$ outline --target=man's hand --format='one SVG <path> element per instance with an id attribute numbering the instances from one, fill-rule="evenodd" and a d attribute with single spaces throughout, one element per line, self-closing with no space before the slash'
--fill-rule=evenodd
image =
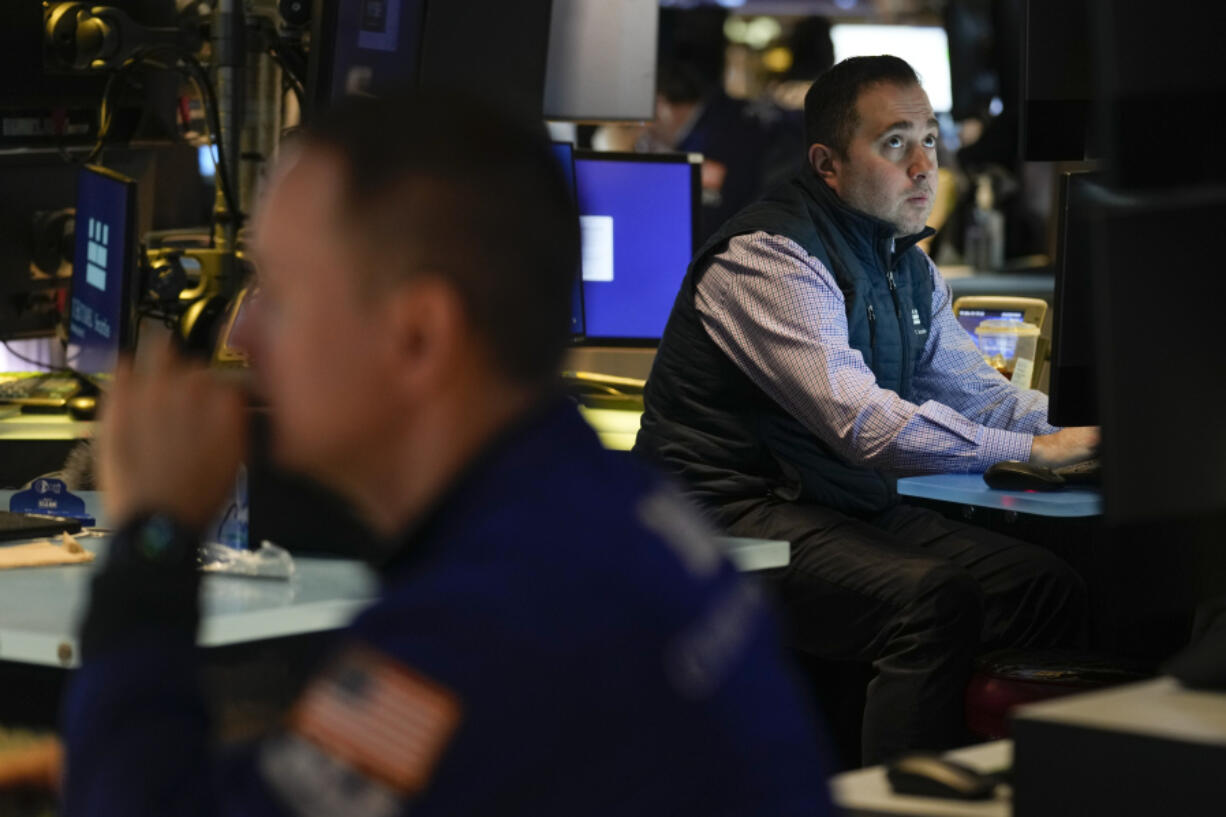
<path id="1" fill-rule="evenodd" d="M 1051 434 L 1035 437 L 1032 446 L 1030 462 L 1051 468 L 1057 468 L 1089 459 L 1097 455 L 1100 442 L 1100 429 L 1096 427 L 1070 427 Z"/>
<path id="2" fill-rule="evenodd" d="M 107 515 L 113 525 L 121 525 L 140 513 L 163 512 L 182 524 L 199 531 L 208 523 L 232 489 L 238 467 L 246 450 L 245 402 L 238 388 L 222 383 L 205 368 L 181 362 L 169 347 L 157 354 L 149 372 L 135 372 L 130 361 L 121 362 L 103 408 L 98 444 L 98 471 Z"/>

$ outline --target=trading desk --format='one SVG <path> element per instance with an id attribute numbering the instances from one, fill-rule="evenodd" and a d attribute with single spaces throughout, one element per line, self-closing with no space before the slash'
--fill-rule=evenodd
<path id="1" fill-rule="evenodd" d="M 1101 493 L 1097 488 L 1073 487 L 1051 492 L 1004 491 L 988 488 L 980 474 L 941 474 L 903 478 L 898 481 L 899 495 L 1041 516 L 1069 518 L 1099 516 L 1102 511 Z M 597 432 L 603 444 L 609 449 L 629 451 L 633 446 L 643 412 L 636 410 L 623 410 L 580 407 L 581 413 Z"/>
<path id="2" fill-rule="evenodd" d="M 1066 487 L 1056 491 L 1007 491 L 988 488 L 981 474 L 939 474 L 903 478 L 898 481 L 897 488 L 900 495 L 904 496 L 1041 516 L 1068 518 L 1099 516 L 1102 511 L 1101 492 L 1095 487 Z"/>
<path id="3" fill-rule="evenodd" d="M 375 598 L 377 586 L 373 573 L 357 561 L 295 556 L 295 575 L 290 581 L 214 575 L 205 576 L 202 592 L 203 612 L 199 642 L 204 646 L 220 646 L 337 629 L 343 626 Z M 75 633 L 86 601 L 94 565 L 73 565 L 0 571 L 0 660 L 71 668 L 80 662 Z M 106 538 L 84 537 L 78 541 L 103 560 L 107 545 Z M 82 492 L 88 512 L 96 516 L 100 513 L 98 493 Z M 6 509 L 13 491 L 0 491 L 0 501 Z"/>
<path id="4" fill-rule="evenodd" d="M 299 555 L 294 557 L 295 574 L 290 581 L 207 574 L 202 588 L 202 624 L 198 643 L 209 648 L 340 629 L 377 597 L 377 584 L 374 574 L 360 561 Z M 98 561 L 92 564 L 0 570 L 0 660 L 71 668 L 80 662 L 75 633 L 88 596 L 90 580 Z M 721 537 L 718 543 L 739 571 L 752 571 L 787 566 L 789 557 L 788 542 Z M 103 560 L 109 540 L 99 537 L 81 537 L 80 543 Z M 81 492 L 87 511 L 101 521 L 100 496 L 95 492 Z M 13 491 L 0 491 L 0 502 L 6 509 Z"/>

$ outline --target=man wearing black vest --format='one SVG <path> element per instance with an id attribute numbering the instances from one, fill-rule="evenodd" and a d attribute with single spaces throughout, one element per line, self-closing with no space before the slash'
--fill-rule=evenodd
<path id="1" fill-rule="evenodd" d="M 795 647 L 830 659 L 872 661 L 874 668 L 863 724 L 863 760 L 876 763 L 909 749 L 939 749 L 966 742 L 961 703 L 974 655 L 1004 646 L 1052 646 L 1077 642 L 1084 630 L 1085 592 L 1078 575 L 1048 551 L 898 503 L 894 479 L 907 473 L 978 472 L 1000 460 L 1028 460 L 1056 467 L 1090 457 L 1098 442 L 1097 428 L 1055 429 L 1046 423 L 1046 396 L 1014 387 L 987 364 L 951 314 L 949 288 L 916 243 L 933 232 L 925 226 L 935 194 L 937 120 L 912 68 L 897 57 L 847 59 L 818 78 L 806 97 L 808 168 L 729 220 L 698 253 L 682 285 L 649 378 L 636 448 L 679 476 L 695 499 L 732 534 L 790 540 L 792 564 L 771 578 L 788 615 Z"/>

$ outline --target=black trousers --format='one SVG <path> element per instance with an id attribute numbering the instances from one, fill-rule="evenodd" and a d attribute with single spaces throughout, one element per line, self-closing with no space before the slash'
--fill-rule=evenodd
<path id="1" fill-rule="evenodd" d="M 939 750 L 967 743 L 963 700 L 974 656 L 994 648 L 1076 646 L 1085 639 L 1087 607 L 1084 583 L 1071 567 L 1046 550 L 979 528 L 949 520 L 932 511 L 901 505 L 867 521 L 821 507 L 765 498 L 737 501 L 721 508 L 716 518 L 731 535 L 787 540 L 792 543 L 790 566 L 761 575 L 776 592 L 788 624 L 791 646 L 827 659 L 870 661 L 876 673 L 868 688 L 862 731 L 863 760 L 866 765 L 883 762 L 907 750 Z"/>

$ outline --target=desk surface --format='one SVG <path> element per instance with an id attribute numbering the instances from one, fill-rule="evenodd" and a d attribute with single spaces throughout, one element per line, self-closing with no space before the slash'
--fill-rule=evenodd
<path id="1" fill-rule="evenodd" d="M 202 589 L 203 615 L 199 642 L 205 646 L 219 646 L 341 628 L 376 597 L 377 587 L 373 573 L 358 561 L 295 556 L 295 575 L 290 581 L 214 575 L 205 576 Z M 69 667 L 80 663 L 75 635 L 84 608 L 94 567 L 88 564 L 0 571 L 0 660 Z M 81 537 L 80 544 L 104 558 L 107 542 L 105 538 Z M 97 517 L 101 512 L 97 492 L 81 492 L 89 512 Z M 5 509 L 13 491 L 0 491 L 0 502 Z"/>
<path id="2" fill-rule="evenodd" d="M 295 575 L 290 581 L 214 575 L 205 576 L 202 591 L 203 613 L 199 643 L 203 646 L 219 646 L 337 629 L 345 625 L 377 596 L 377 584 L 373 573 L 359 561 L 295 555 Z M 88 596 L 92 564 L 0 571 L 0 660 L 69 667 L 78 665 L 77 625 Z M 739 570 L 750 571 L 787 566 L 790 548 L 787 542 L 722 537 L 718 542 Z M 81 544 L 104 559 L 107 543 L 106 538 L 82 537 Z M 101 519 L 98 493 L 81 491 L 88 512 Z M 6 508 L 13 491 L 0 491 L 0 507 Z"/>
<path id="3" fill-rule="evenodd" d="M 1119 733 L 1125 733 L 1181 742 L 1226 746 L 1226 692 L 1189 689 L 1172 677 L 1163 677 L 1112 688 L 1059 698 L 1023 706 L 1016 711 L 1016 717 Z"/>
<path id="4" fill-rule="evenodd" d="M 838 774 L 830 780 L 832 798 L 848 817 L 886 817 L 896 815 L 917 815 L 923 817 L 1008 817 L 1011 813 L 1011 801 L 1007 788 L 999 787 L 994 798 L 986 801 L 964 801 L 897 795 L 891 789 L 882 765 Z M 948 752 L 947 757 L 983 772 L 999 771 L 1010 766 L 1012 762 L 1013 746 L 1011 741 L 1001 740 Z"/>
<path id="5" fill-rule="evenodd" d="M 1050 492 L 1014 491 L 993 490 L 985 484 L 981 474 L 940 474 L 903 478 L 898 481 L 898 493 L 903 496 L 950 502 L 1050 517 L 1084 517 L 1101 515 L 1102 510 L 1101 492 L 1096 488 L 1072 487 Z"/>
<path id="6" fill-rule="evenodd" d="M 344 625 L 376 596 L 376 584 L 369 570 L 356 562 L 296 556 L 296 574 L 290 581 L 207 575 L 202 589 L 203 617 L 199 643 L 205 646 L 218 646 L 336 629 Z M 88 564 L 58 567 L 18 569 L 0 572 L 0 660 L 66 667 L 76 666 L 79 661 L 75 632 L 86 601 L 93 569 Z M 81 545 L 103 557 L 107 543 L 102 538 L 84 538 Z"/>
<path id="7" fill-rule="evenodd" d="M 1102 510 L 1101 493 L 1095 488 L 1067 488 L 1053 492 L 1000 491 L 988 488 L 980 474 L 943 474 L 903 478 L 897 482 L 900 495 L 1051 517 L 1085 517 L 1101 515 Z M 641 411 L 581 407 L 580 411 L 597 432 L 603 445 L 608 449 L 628 451 L 633 447 L 641 418 Z"/>
<path id="8" fill-rule="evenodd" d="M 633 447 L 639 429 L 642 410 L 603 409 L 580 406 L 580 413 L 597 432 L 602 444 L 610 450 L 630 451 Z"/>

